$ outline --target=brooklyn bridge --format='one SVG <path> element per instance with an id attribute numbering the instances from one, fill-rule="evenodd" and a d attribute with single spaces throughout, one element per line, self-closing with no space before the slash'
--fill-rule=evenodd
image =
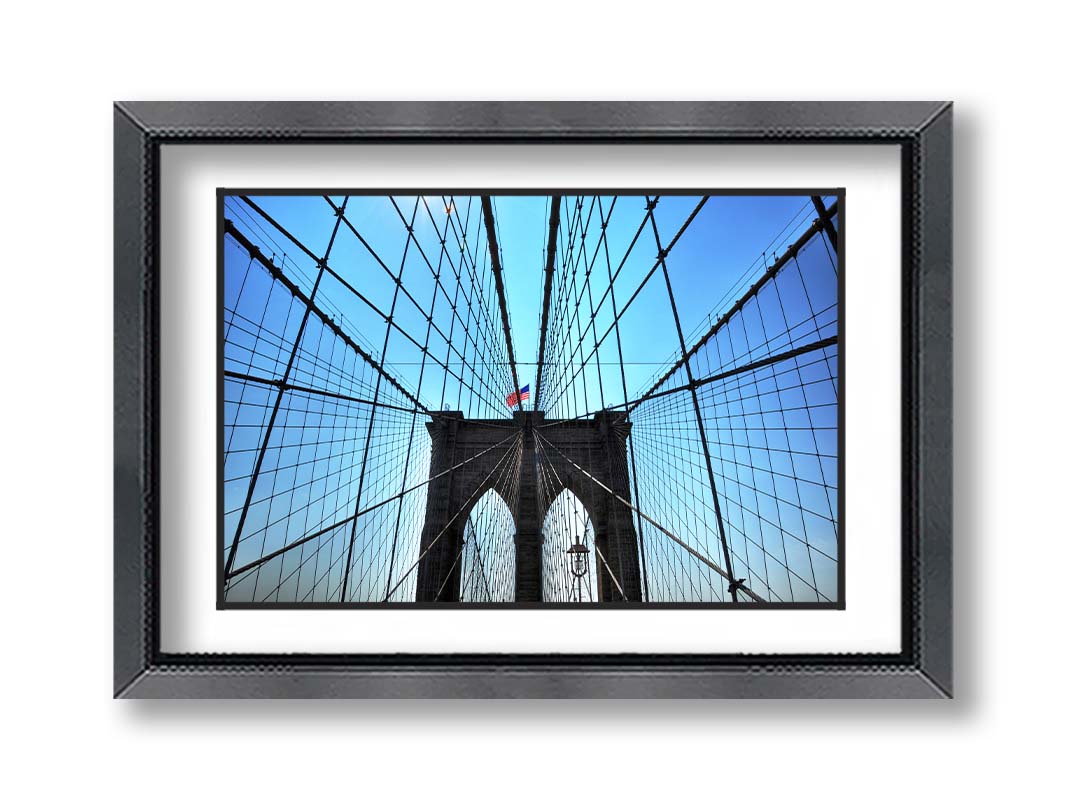
<path id="1" fill-rule="evenodd" d="M 219 600 L 227 605 L 693 603 L 835 604 L 840 600 L 839 249 L 844 198 L 834 193 L 779 193 L 441 196 L 258 192 L 224 194 L 220 207 L 221 349 Z"/>

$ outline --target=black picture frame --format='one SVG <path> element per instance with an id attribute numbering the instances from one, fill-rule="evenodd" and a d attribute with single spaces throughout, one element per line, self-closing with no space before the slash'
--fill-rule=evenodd
<path id="1" fill-rule="evenodd" d="M 115 376 L 114 695 L 126 698 L 278 698 L 547 697 L 596 698 L 946 698 L 952 695 L 951 369 L 952 109 L 949 102 L 395 102 L 118 102 L 114 108 Z M 160 149 L 165 144 L 284 143 L 718 143 L 879 144 L 901 147 L 902 157 L 902 593 L 900 654 L 713 655 L 693 654 L 176 654 L 161 651 L 159 578 L 160 336 Z"/>

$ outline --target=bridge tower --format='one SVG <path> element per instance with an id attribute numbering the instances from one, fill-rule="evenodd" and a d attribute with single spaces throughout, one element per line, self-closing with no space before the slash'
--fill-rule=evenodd
<path id="1" fill-rule="evenodd" d="M 455 568 L 469 514 L 481 496 L 496 485 L 493 479 L 510 440 L 520 431 L 522 440 L 518 485 L 510 508 L 515 520 L 515 597 L 517 602 L 542 602 L 542 547 L 543 511 L 550 507 L 555 495 L 567 488 L 575 494 L 587 510 L 593 523 L 595 540 L 610 574 L 599 557 L 590 558 L 590 566 L 596 565 L 600 602 L 638 602 L 642 600 L 638 543 L 632 513 L 615 495 L 630 503 L 629 478 L 626 450 L 630 427 L 623 413 L 600 411 L 590 419 L 560 421 L 546 420 L 542 411 L 515 412 L 512 426 L 505 420 L 465 419 L 462 412 L 437 412 L 427 426 L 431 439 L 430 475 L 440 475 L 429 484 L 420 552 L 427 551 L 418 567 L 416 601 L 459 602 L 460 570 Z M 539 498 L 538 469 L 559 477 L 553 496 Z"/>

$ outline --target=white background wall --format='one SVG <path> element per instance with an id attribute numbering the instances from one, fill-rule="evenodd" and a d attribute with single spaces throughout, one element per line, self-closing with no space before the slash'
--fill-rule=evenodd
<path id="1" fill-rule="evenodd" d="M 0 782 L 26 784 L 12 796 L 316 796 L 323 792 L 402 797 L 424 789 L 432 797 L 573 795 L 609 789 L 612 797 L 815 797 L 998 793 L 1044 796 L 1061 792 L 1063 618 L 1063 430 L 1064 174 L 1062 149 L 1061 27 L 1039 3 L 956 7 L 931 2 L 734 4 L 729 8 L 677 3 L 450 3 L 343 4 L 187 2 L 177 3 L 16 3 L 5 8 L 0 64 L 6 113 L 0 173 L 0 370 L 4 639 L 2 720 L 7 736 Z M 111 99 L 153 99 L 890 99 L 951 98 L 956 105 L 956 384 L 957 700 L 950 703 L 262 703 L 122 703 L 111 700 Z"/>

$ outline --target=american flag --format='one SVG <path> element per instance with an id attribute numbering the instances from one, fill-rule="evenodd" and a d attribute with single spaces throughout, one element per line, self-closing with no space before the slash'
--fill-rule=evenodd
<path id="1" fill-rule="evenodd" d="M 521 390 L 518 396 L 513 392 L 507 395 L 506 402 L 509 408 L 516 406 L 521 401 L 529 400 L 530 394 L 529 385 L 525 385 Z"/>

